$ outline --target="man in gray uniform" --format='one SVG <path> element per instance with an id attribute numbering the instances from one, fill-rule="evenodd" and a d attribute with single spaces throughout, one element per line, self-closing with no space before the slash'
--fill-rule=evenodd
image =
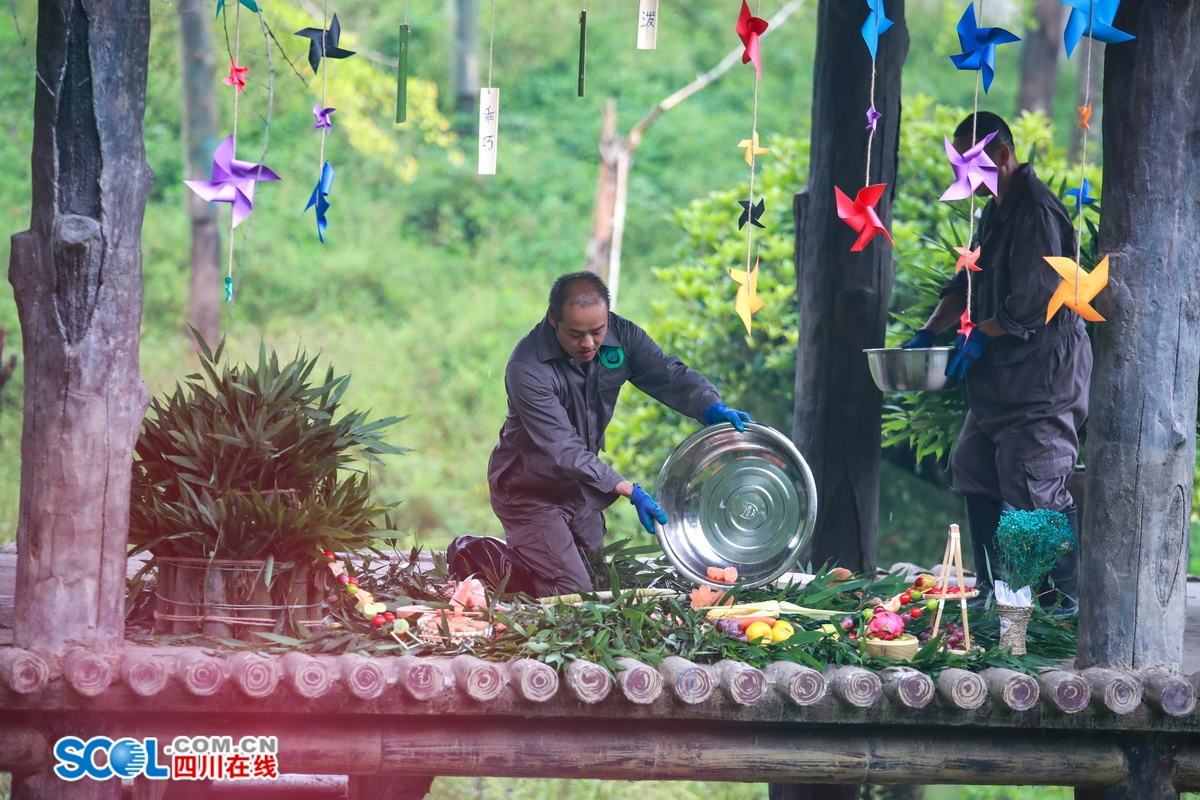
<path id="1" fill-rule="evenodd" d="M 998 115 L 981 112 L 963 121 L 955 131 L 954 148 L 961 153 L 990 134 L 996 134 L 985 150 L 998 170 L 998 191 L 983 211 L 973 248 L 979 247 L 978 271 L 971 275 L 971 318 L 977 325 L 966 337 L 960 334 L 947 374 L 966 381 L 969 410 L 951 461 L 951 486 L 966 498 L 974 562 L 984 597 L 991 591 L 990 575 L 998 566 L 996 531 L 1003 507 L 1027 510 L 1047 509 L 1065 512 L 1078 541 L 1078 513 L 1066 483 L 1074 468 L 1079 447 L 1078 431 L 1086 419 L 1092 355 L 1082 318 L 1064 305 L 1046 322 L 1048 303 L 1062 280 L 1043 256 L 1075 257 L 1075 233 L 1066 208 L 1029 165 L 1018 162 L 1010 129 Z M 940 302 L 929 320 L 906 347 L 932 347 L 934 336 L 954 326 L 967 307 L 968 270 L 962 269 L 944 285 Z M 1078 549 L 1061 557 L 1050 578 L 1065 597 L 1059 613 L 1076 612 Z M 991 192 L 983 185 L 976 193 L 985 196 Z"/>
<path id="2" fill-rule="evenodd" d="M 503 526 L 508 544 L 533 571 L 536 593 L 542 596 L 593 589 L 582 555 L 600 550 L 606 530 L 602 513 L 619 496 L 629 498 L 647 532 L 654 533 L 654 520 L 664 525 L 668 519 L 650 495 L 597 458 L 622 385 L 627 381 L 674 410 L 710 425 L 729 421 L 740 433 L 750 416 L 725 406 L 713 384 L 674 356 L 667 356 L 638 325 L 611 312 L 608 289 L 596 274 L 584 272 L 560 276 L 551 290 L 547 315 L 515 346 L 504 374 L 509 409 L 489 462 L 488 478 L 492 507 Z"/>

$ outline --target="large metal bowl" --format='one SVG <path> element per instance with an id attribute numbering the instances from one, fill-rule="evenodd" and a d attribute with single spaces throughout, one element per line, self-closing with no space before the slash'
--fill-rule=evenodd
<path id="1" fill-rule="evenodd" d="M 707 426 L 683 441 L 667 459 L 658 477 L 657 500 L 669 519 L 666 525 L 656 525 L 659 541 L 669 561 L 686 577 L 695 583 L 719 586 L 706 578 L 708 566 L 737 567 L 741 584 L 756 586 L 775 580 L 792 567 L 812 535 L 817 509 L 816 487 L 809 467 L 790 440 L 770 427 L 748 422 L 742 434 L 728 424 Z"/>
<path id="2" fill-rule="evenodd" d="M 895 348 L 865 349 L 872 378 L 882 392 L 935 391 L 952 388 L 954 382 L 944 374 L 954 347 L 934 347 L 909 349 Z"/>

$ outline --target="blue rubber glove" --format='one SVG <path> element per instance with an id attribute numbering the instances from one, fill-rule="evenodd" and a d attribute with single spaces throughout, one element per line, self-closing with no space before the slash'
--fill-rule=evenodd
<path id="1" fill-rule="evenodd" d="M 654 521 L 664 525 L 668 522 L 666 515 L 651 496 L 635 483 L 629 501 L 635 506 L 638 517 L 647 532 L 651 534 L 655 534 Z"/>
<path id="2" fill-rule="evenodd" d="M 935 338 L 933 331 L 923 328 L 915 331 L 912 339 L 907 343 L 902 346 L 902 349 L 925 349 L 933 347 Z"/>
<path id="3" fill-rule="evenodd" d="M 738 432 L 745 432 L 744 423 L 752 420 L 748 413 L 729 408 L 722 402 L 717 401 L 706 408 L 703 414 L 703 418 L 706 424 L 711 425 L 726 422 L 731 423 Z"/>
<path id="4" fill-rule="evenodd" d="M 991 338 L 982 332 L 976 327 L 971 330 L 970 335 L 959 334 L 955 344 L 955 349 L 945 370 L 944 375 L 963 381 L 971 364 L 980 357 Z"/>

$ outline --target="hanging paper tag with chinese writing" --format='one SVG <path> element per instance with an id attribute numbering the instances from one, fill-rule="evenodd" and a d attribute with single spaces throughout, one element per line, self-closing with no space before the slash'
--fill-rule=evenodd
<path id="1" fill-rule="evenodd" d="M 496 163 L 498 143 L 499 88 L 480 88 L 479 118 L 478 174 L 485 175 L 494 175 L 496 171 Z"/>
<path id="2" fill-rule="evenodd" d="M 656 49 L 656 42 L 658 22 L 658 0 L 640 0 L 637 47 L 639 49 Z"/>

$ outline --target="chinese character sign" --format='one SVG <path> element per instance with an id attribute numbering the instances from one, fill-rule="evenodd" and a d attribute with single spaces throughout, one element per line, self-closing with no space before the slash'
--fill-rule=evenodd
<path id="1" fill-rule="evenodd" d="M 638 27 L 637 49 L 649 50 L 656 49 L 656 41 L 658 25 L 658 0 L 640 0 Z"/>
<path id="2" fill-rule="evenodd" d="M 496 164 L 498 144 L 499 88 L 480 88 L 479 121 L 478 173 L 484 175 L 494 175 L 496 171 Z"/>

